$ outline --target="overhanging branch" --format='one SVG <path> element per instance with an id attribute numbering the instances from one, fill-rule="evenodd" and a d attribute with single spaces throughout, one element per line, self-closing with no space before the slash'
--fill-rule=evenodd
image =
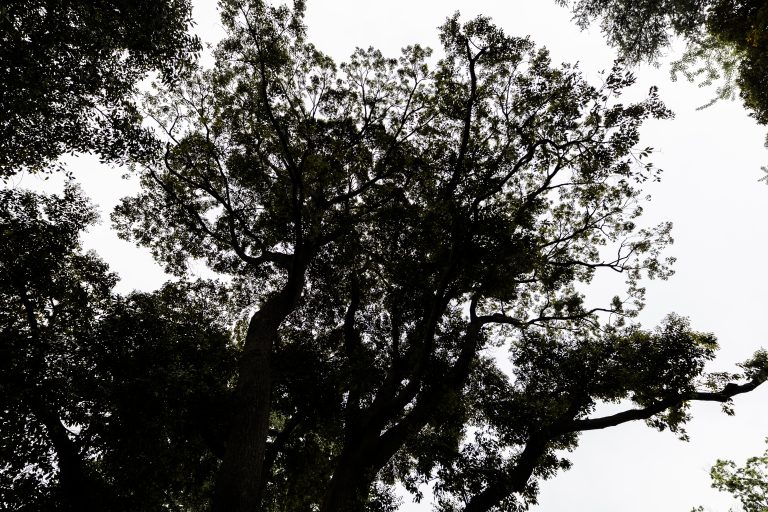
<path id="1" fill-rule="evenodd" d="M 729 383 L 725 385 L 723 389 L 717 392 L 702 392 L 698 391 L 677 395 L 660 400 L 646 407 L 633 409 L 607 416 L 601 417 L 572 420 L 563 424 L 552 431 L 552 435 L 560 435 L 575 432 L 603 429 L 631 421 L 647 419 L 668 409 L 689 401 L 705 401 L 725 403 L 733 397 L 753 390 L 763 383 L 768 378 L 768 374 L 764 372 L 757 377 L 744 384 Z"/>

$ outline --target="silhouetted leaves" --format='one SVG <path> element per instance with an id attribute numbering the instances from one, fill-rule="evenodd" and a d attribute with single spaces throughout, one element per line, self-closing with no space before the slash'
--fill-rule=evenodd
<path id="1" fill-rule="evenodd" d="M 339 67 L 307 41 L 301 20 L 303 9 L 234 0 L 223 5 L 227 37 L 218 48 L 215 68 L 197 73 L 175 90 L 158 89 L 145 104 L 166 147 L 141 172 L 143 190 L 137 197 L 125 199 L 113 216 L 121 235 L 149 247 L 167 268 L 184 276 L 189 260 L 202 257 L 215 270 L 229 274 L 253 304 L 243 325 L 243 351 L 238 388 L 243 397 L 224 459 L 232 468 L 221 488 L 219 510 L 362 510 L 394 507 L 386 493 L 399 481 L 418 496 L 418 484 L 432 484 L 441 510 L 507 510 L 536 500 L 536 478 L 547 478 L 569 465 L 555 450 L 576 447 L 578 432 L 639 419 L 683 433 L 687 401 L 698 399 L 704 363 L 713 357 L 714 337 L 692 331 L 684 319 L 672 316 L 654 333 L 629 323 L 643 301 L 642 277 L 667 277 L 670 271 L 661 251 L 670 241 L 670 224 L 638 228 L 640 184 L 659 173 L 643 161 L 652 150 L 636 148 L 643 120 L 671 116 L 653 89 L 638 103 L 619 103 L 618 96 L 635 78 L 618 63 L 605 75 L 602 88 L 590 86 L 573 66 L 557 66 L 528 39 L 508 36 L 484 16 L 463 23 L 456 14 L 439 29 L 443 52 L 435 62 L 429 49 L 407 46 L 399 58 L 387 58 L 375 49 L 359 49 Z M 628 279 L 625 293 L 604 306 L 591 306 L 579 290 L 603 269 L 621 273 Z M 590 418 L 598 402 L 631 400 L 639 407 L 615 418 Z M 766 377 L 760 372 L 744 387 L 755 386 Z M 269 373 L 272 392 L 263 383 Z"/>
<path id="2" fill-rule="evenodd" d="M 397 509 L 396 484 L 421 497 L 420 485 L 431 485 L 439 511 L 520 510 L 535 502 L 540 480 L 570 466 L 561 451 L 575 449 L 579 433 L 642 419 L 683 436 L 690 401 L 721 401 L 758 387 L 768 376 L 764 353 L 744 364 L 744 375 L 703 373 L 716 348 L 714 336 L 692 330 L 685 319 L 672 315 L 654 332 L 631 323 L 643 301 L 642 279 L 669 276 L 670 223 L 641 227 L 641 185 L 659 174 L 645 159 L 652 150 L 637 147 L 643 121 L 671 117 L 654 89 L 634 103 L 619 100 L 635 78 L 620 63 L 604 74 L 602 87 L 591 86 L 574 66 L 556 64 L 529 39 L 509 36 L 484 16 L 463 22 L 456 13 L 440 27 L 441 55 L 419 46 L 408 46 L 394 59 L 374 49 L 358 49 L 340 66 L 307 41 L 302 2 L 276 6 L 257 0 L 225 0 L 221 6 L 226 37 L 216 49 L 213 69 L 191 71 L 172 86 L 160 84 L 141 107 L 153 127 L 151 153 L 141 155 L 141 193 L 123 200 L 112 216 L 118 233 L 150 249 L 158 261 L 183 280 L 152 293 L 112 294 L 114 277 L 94 254 L 82 254 L 76 236 L 94 214 L 73 187 L 60 198 L 4 191 L 2 230 L 11 243 L 2 251 L 3 335 L 3 413 L 4 505 L 11 509 L 158 510 L 381 512 Z M 603 270 L 624 275 L 625 285 L 609 303 L 593 305 L 582 291 Z M 203 262 L 229 280 L 228 285 L 190 280 L 192 261 Z M 600 417 L 594 411 L 603 402 L 632 403 L 620 413 Z"/>
<path id="3" fill-rule="evenodd" d="M 732 99 L 739 92 L 745 106 L 761 125 L 768 123 L 768 100 L 766 82 L 768 78 L 768 34 L 765 29 L 768 18 L 768 4 L 763 0 L 675 0 L 653 1 L 619 0 L 559 0 L 559 3 L 571 6 L 577 22 L 584 28 L 598 18 L 608 42 L 631 62 L 656 61 L 669 46 L 673 37 L 679 36 L 687 40 L 688 46 L 682 58 L 673 64 L 673 77 L 680 72 L 690 80 L 699 80 L 702 85 L 718 84 L 716 99 Z"/>
<path id="4" fill-rule="evenodd" d="M 106 161 L 125 161 L 129 154 L 135 157 L 145 152 L 152 142 L 140 128 L 141 119 L 131 101 L 136 83 L 151 71 L 157 71 L 166 82 L 174 81 L 200 48 L 199 39 L 187 33 L 191 20 L 191 6 L 188 0 L 143 1 L 93 0 L 18 1 L 11 0 L 0 7 L 0 177 L 5 177 L 23 169 L 35 171 L 44 169 L 66 153 L 95 151 Z"/>
<path id="5" fill-rule="evenodd" d="M 6 190 L 0 194 L 0 226 L 4 242 L 0 251 L 0 330 L 2 334 L 0 383 L 1 467 L 0 501 L 7 510 L 203 510 L 210 488 L 210 480 L 218 464 L 215 455 L 227 423 L 227 386 L 233 375 L 233 355 L 221 307 L 227 294 L 209 283 L 169 284 L 154 293 L 134 293 L 124 298 L 113 295 L 111 290 L 117 279 L 94 254 L 81 252 L 78 240 L 79 233 L 95 216 L 77 189 L 69 186 L 61 197 Z"/>

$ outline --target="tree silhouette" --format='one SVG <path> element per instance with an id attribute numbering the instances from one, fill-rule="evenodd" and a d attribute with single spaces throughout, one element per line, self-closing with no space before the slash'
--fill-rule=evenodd
<path id="1" fill-rule="evenodd" d="M 395 510 L 394 484 L 399 483 L 418 496 L 418 484 L 432 483 L 439 510 L 512 510 L 536 501 L 537 481 L 568 465 L 558 450 L 575 448 L 579 433 L 641 419 L 682 434 L 689 404 L 696 400 L 723 402 L 755 388 L 768 377 L 764 352 L 744 364 L 744 375 L 705 374 L 703 368 L 717 347 L 713 335 L 692 331 L 684 319 L 672 315 L 654 332 L 630 323 L 643 300 L 642 277 L 665 277 L 670 273 L 661 251 L 670 241 L 668 224 L 640 229 L 641 183 L 658 175 L 645 160 L 651 149 L 637 148 L 639 127 L 645 119 L 670 117 L 653 88 L 639 103 L 619 103 L 618 96 L 635 79 L 617 64 L 598 87 L 589 85 L 573 66 L 555 66 L 530 40 L 508 36 L 484 17 L 462 23 L 456 14 L 439 29 L 444 53 L 435 63 L 429 49 L 410 45 L 394 60 L 373 49 L 359 49 L 340 67 L 306 40 L 302 1 L 276 7 L 260 1 L 229 0 L 221 3 L 226 37 L 218 47 L 214 69 L 197 72 L 175 89 L 159 89 L 145 104 L 162 149 L 143 163 L 141 195 L 124 200 L 113 217 L 120 234 L 150 248 L 169 271 L 185 276 L 188 261 L 200 259 L 227 276 L 251 306 L 243 323 L 230 425 L 212 506 L 215 511 L 292 510 Z M 602 270 L 625 274 L 627 287 L 608 305 L 589 306 L 580 289 Z M 632 400 L 634 407 L 604 418 L 592 415 L 598 402 Z"/>
<path id="2" fill-rule="evenodd" d="M 763 0 L 674 0 L 652 1 L 610 0 L 557 0 L 561 4 L 572 7 L 577 22 L 583 27 L 598 19 L 608 42 L 632 63 L 657 60 L 676 36 L 686 40 L 688 46 L 683 57 L 672 65 L 673 78 L 679 72 L 692 81 L 699 79 L 704 86 L 720 81 L 715 100 L 735 98 L 737 91 L 751 115 L 761 124 L 768 124 L 768 98 L 765 85 L 768 78 L 768 34 L 765 29 L 768 18 L 768 3 Z"/>
<path id="3" fill-rule="evenodd" d="M 79 232 L 96 217 L 77 189 L 68 186 L 62 196 L 43 196 L 24 191 L 4 190 L 0 193 L 0 302 L 0 427 L 0 504 L 5 511 L 203 510 L 217 464 L 216 452 L 220 431 L 225 429 L 227 384 L 233 373 L 232 351 L 221 308 L 221 291 L 206 282 L 169 284 L 157 292 L 117 297 L 111 292 L 117 278 L 97 256 L 79 249 Z"/>

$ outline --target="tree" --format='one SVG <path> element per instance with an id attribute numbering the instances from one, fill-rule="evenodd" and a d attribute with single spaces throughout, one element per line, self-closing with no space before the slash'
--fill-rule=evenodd
<path id="1" fill-rule="evenodd" d="M 727 491 L 740 500 L 745 512 L 763 512 L 768 509 L 768 475 L 765 470 L 768 466 L 768 451 L 761 456 L 749 457 L 743 467 L 737 467 L 734 462 L 727 460 L 718 460 L 711 470 L 711 474 L 714 487 L 721 491 Z"/>
<path id="2" fill-rule="evenodd" d="M 730 493 L 741 502 L 744 512 L 765 512 L 768 508 L 768 450 L 763 455 L 748 458 L 743 467 L 738 467 L 733 461 L 719 459 L 711 469 L 712 487 L 724 492 Z M 699 507 L 695 510 L 704 511 L 703 507 Z"/>
<path id="3" fill-rule="evenodd" d="M 444 55 L 433 65 L 430 50 L 410 45 L 394 60 L 373 49 L 359 49 L 340 67 L 307 41 L 302 19 L 304 2 L 274 6 L 261 1 L 228 0 L 221 4 L 227 38 L 217 47 L 215 68 L 196 73 L 174 90 L 161 89 L 147 100 L 147 116 L 155 123 L 162 148 L 141 170 L 142 194 L 124 200 L 112 217 L 121 235 L 149 247 L 169 271 L 185 276 L 187 262 L 197 258 L 230 278 L 251 305 L 244 325 L 231 423 L 212 505 L 215 511 L 292 510 L 395 510 L 392 488 L 397 481 L 419 497 L 418 484 L 432 483 L 440 511 L 514 510 L 536 500 L 536 481 L 568 466 L 559 450 L 576 448 L 578 433 L 641 419 L 681 434 L 692 401 L 729 402 L 734 395 L 752 390 L 768 378 L 765 352 L 745 363 L 743 375 L 704 374 L 704 363 L 715 356 L 715 337 L 693 331 L 684 319 L 672 315 L 654 332 L 630 323 L 642 300 L 641 277 L 665 277 L 670 273 L 661 251 L 670 242 L 669 225 L 639 229 L 641 183 L 658 175 L 644 160 L 651 149 L 636 149 L 642 120 L 670 117 L 653 88 L 641 102 L 622 104 L 616 99 L 634 78 L 617 64 L 598 88 L 588 84 L 574 67 L 552 65 L 547 54 L 528 40 L 507 36 L 483 16 L 462 24 L 456 14 L 439 29 Z M 579 288 L 606 269 L 626 275 L 627 293 L 604 306 L 588 306 Z M 632 400 L 636 407 L 603 418 L 592 415 L 598 402 Z"/>
<path id="4" fill-rule="evenodd" d="M 126 158 L 128 153 L 139 153 L 147 141 L 138 125 L 140 119 L 131 101 L 136 83 L 151 71 L 157 71 L 166 82 L 175 81 L 183 67 L 193 59 L 200 46 L 199 40 L 187 32 L 191 19 L 190 0 L 140 1 L 110 0 L 12 0 L 0 6 L 0 113 L 0 177 L 6 177 L 25 168 L 34 171 L 44 169 L 66 152 L 97 151 L 105 160 L 119 161 Z"/>
<path id="5" fill-rule="evenodd" d="M 768 124 L 768 98 L 766 84 L 768 77 L 768 34 L 765 29 L 768 18 L 768 2 L 761 0 L 676 0 L 654 1 L 606 0 L 557 0 L 561 4 L 571 6 L 578 24 L 584 28 L 597 19 L 609 43 L 617 48 L 622 56 L 634 63 L 645 61 L 654 62 L 669 45 L 674 35 L 687 40 L 688 46 L 683 57 L 672 66 L 673 76 L 681 71 L 691 82 L 700 76 L 705 86 L 723 78 L 715 99 L 733 98 L 738 91 L 751 115 L 761 124 Z"/>
<path id="6" fill-rule="evenodd" d="M 216 467 L 215 444 L 224 414 L 207 416 L 226 406 L 226 384 L 232 373 L 230 338 L 218 315 L 222 308 L 211 300 L 221 295 L 213 285 L 202 283 L 168 284 L 156 293 L 116 297 L 111 290 L 117 279 L 93 253 L 83 253 L 78 242 L 79 231 L 95 220 L 95 214 L 76 188 L 68 186 L 62 196 L 42 196 L 22 191 L 0 191 L 0 226 L 3 242 L 0 252 L 0 406 L 0 503 L 5 511 L 201 510 L 207 499 L 206 484 Z"/>
<path id="7" fill-rule="evenodd" d="M 3 476 L 6 481 L 3 490 L 14 489 L 11 494 L 34 496 L 27 489 L 43 474 L 51 474 L 54 462 L 49 455 L 52 448 L 57 452 L 56 463 L 60 470 L 60 491 L 73 508 L 92 510 L 96 503 L 89 503 L 89 479 L 85 465 L 62 420 L 73 426 L 82 423 L 88 409 L 77 404 L 77 396 L 69 391 L 66 383 L 70 376 L 83 371 L 81 359 L 74 357 L 82 335 L 86 337 L 99 305 L 105 301 L 115 279 L 97 259 L 70 251 L 76 245 L 79 226 L 94 222 L 94 213 L 82 202 L 75 189 L 68 189 L 63 197 L 47 199 L 6 190 L 2 192 L 2 282 L 2 374 Z M 52 489 L 42 488 L 35 503 L 57 502 Z M 2 501 L 21 510 L 35 508 L 33 504 L 16 504 L 12 496 L 4 495 Z M 71 364 L 70 372 L 63 371 L 67 361 Z M 45 322 L 46 317 L 56 321 Z"/>

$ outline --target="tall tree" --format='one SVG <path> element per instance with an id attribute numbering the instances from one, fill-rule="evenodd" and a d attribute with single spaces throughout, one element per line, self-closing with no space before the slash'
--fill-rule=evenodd
<path id="1" fill-rule="evenodd" d="M 40 170 L 55 162 L 62 154 L 79 151 L 96 151 L 106 160 L 122 160 L 129 152 L 140 153 L 149 139 L 143 136 L 139 126 L 140 118 L 130 100 L 137 82 L 151 71 L 157 71 L 166 82 L 175 81 L 181 69 L 193 59 L 200 46 L 199 40 L 187 32 L 191 22 L 191 4 L 189 0 L 9 0 L 0 5 L 0 172 L 0 179 L 23 169 Z"/>
<path id="2" fill-rule="evenodd" d="M 618 65 L 607 74 L 601 87 L 590 86 L 572 66 L 556 66 L 528 39 L 509 37 L 484 17 L 463 23 L 454 15 L 439 29 L 444 55 L 433 65 L 428 49 L 411 45 L 395 60 L 360 48 L 340 67 L 306 40 L 302 1 L 276 6 L 257 0 L 228 0 L 221 3 L 227 37 L 218 47 L 214 69 L 199 72 L 175 90 L 159 90 L 146 104 L 164 147 L 142 169 L 143 193 L 123 201 L 113 217 L 120 233 L 150 248 L 168 270 L 184 275 L 188 260 L 201 259 L 218 272 L 228 274 L 252 302 L 239 358 L 233 416 L 212 504 L 215 511 L 294 510 L 392 510 L 398 506 L 391 489 L 397 481 L 418 495 L 418 483 L 433 482 L 439 510 L 509 510 L 535 501 L 537 481 L 568 465 L 557 450 L 575 448 L 579 433 L 641 419 L 681 433 L 692 400 L 729 402 L 734 395 L 752 390 L 768 377 L 768 360 L 763 352 L 744 365 L 744 375 L 705 374 L 703 368 L 717 347 L 713 335 L 694 332 L 683 318 L 672 316 L 652 333 L 628 323 L 643 301 L 642 277 L 666 277 L 669 271 L 660 251 L 670 242 L 669 225 L 639 229 L 641 183 L 657 174 L 644 160 L 650 150 L 636 148 L 641 122 L 670 116 L 653 89 L 640 102 L 624 104 L 616 99 L 634 77 Z M 624 273 L 628 287 L 608 305 L 590 306 L 578 289 L 603 270 Z M 605 417 L 592 416 L 599 401 L 632 400 L 636 407 Z"/>
<path id="3" fill-rule="evenodd" d="M 230 338 L 220 316 L 220 291 L 206 283 L 167 285 L 155 293 L 117 297 L 111 292 L 117 278 L 93 253 L 83 253 L 79 246 L 79 232 L 97 217 L 76 188 L 67 187 L 62 196 L 42 196 L 24 191 L 2 190 L 0 194 L 0 341 L 0 508 L 15 511 L 68 511 L 203 510 L 217 463 L 216 453 L 226 411 L 226 387 L 232 375 Z"/>
<path id="4" fill-rule="evenodd" d="M 87 413 L 87 406 L 78 404 L 78 396 L 70 391 L 67 381 L 84 369 L 82 360 L 75 356 L 82 339 L 87 337 L 99 309 L 105 303 L 116 278 L 107 271 L 103 262 L 72 250 L 77 247 L 80 227 L 95 221 L 94 212 L 84 203 L 75 189 L 68 188 L 63 197 L 43 198 L 33 195 L 4 190 L 0 199 L 3 242 L 1 251 L 0 282 L 2 298 L 2 402 L 2 413 L 3 491 L 3 504 L 11 508 L 32 510 L 46 502 L 57 503 L 56 491 L 71 509 L 95 510 L 99 503 L 98 491 L 91 493 L 91 482 L 86 465 L 64 422 L 72 426 L 80 424 Z M 55 463 L 59 469 L 59 486 L 54 489 L 36 488 L 38 500 L 30 492 L 26 497 L 32 503 L 24 503 L 25 488 L 32 485 L 43 474 L 51 474 Z M 49 455 L 55 450 L 55 459 Z"/>

